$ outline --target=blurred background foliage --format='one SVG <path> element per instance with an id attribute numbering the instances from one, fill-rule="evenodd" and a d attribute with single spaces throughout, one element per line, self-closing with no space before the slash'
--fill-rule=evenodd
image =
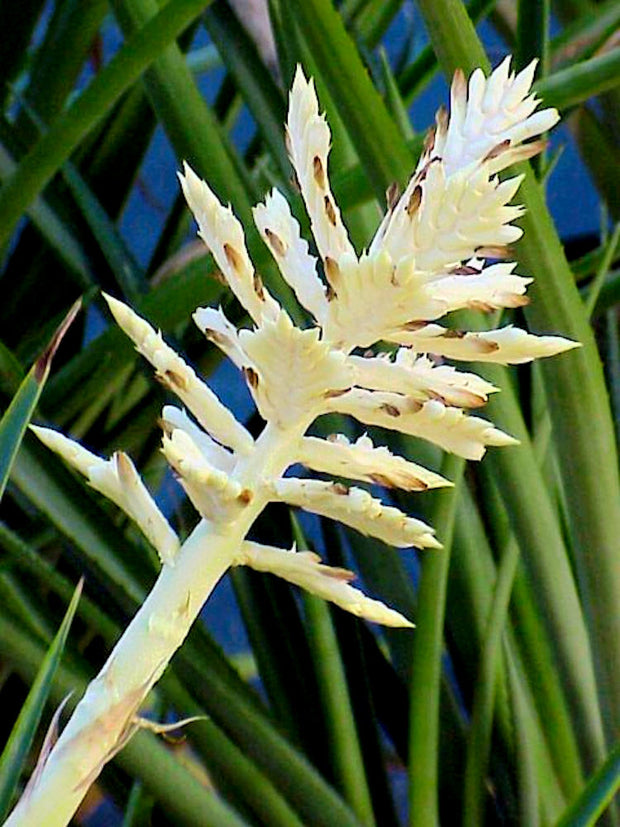
<path id="1" fill-rule="evenodd" d="M 5 0 L 0 3 L 0 252 L 0 491 L 9 479 L 0 509 L 0 745 L 0 819 L 30 775 L 54 709 L 69 692 L 71 708 L 148 590 L 158 570 L 154 553 L 120 513 L 93 493 L 26 431 L 28 419 L 60 427 L 105 456 L 117 448 L 129 451 L 182 536 L 197 520 L 163 464 L 156 423 L 165 395 L 103 308 L 101 289 L 127 300 L 181 349 L 255 433 L 260 426 L 236 375 L 189 323 L 195 306 L 222 303 L 237 322 L 244 319 L 194 236 L 174 175 L 185 158 L 244 222 L 256 267 L 290 305 L 270 258 L 252 227 L 250 208 L 274 184 L 287 193 L 303 226 L 308 224 L 293 183 L 282 136 L 288 90 L 297 61 L 313 76 L 334 134 L 331 168 L 334 189 L 358 250 L 371 238 L 391 182 L 405 183 L 453 70 L 495 65 L 510 52 L 518 69 L 539 56 L 536 88 L 544 103 L 560 108 L 564 124 L 528 175 L 517 199 L 526 203 L 525 236 L 515 249 L 520 273 L 535 275 L 531 307 L 514 321 L 581 340 L 583 349 L 539 365 L 484 371 L 503 390 L 489 406 L 489 416 L 523 442 L 518 449 L 491 450 L 482 463 L 464 466 L 414 440 L 383 433 L 378 440 L 449 474 L 457 483 L 453 492 L 397 497 L 404 509 L 432 520 L 446 549 L 422 555 L 404 554 L 321 521 L 292 522 L 286 508 L 270 507 L 254 530 L 264 542 L 311 544 L 331 562 L 354 567 L 368 590 L 416 621 L 415 631 L 374 629 L 271 578 L 239 569 L 223 582 L 149 701 L 156 719 L 204 715 L 175 739 L 141 731 L 94 784 L 74 823 L 96 825 L 348 825 L 575 825 L 620 823 L 612 798 L 620 779 L 620 505 L 616 443 L 620 402 L 619 316 L 620 280 L 620 3 L 585 0 L 417 0 L 302 0 L 236 1 L 158 0 Z M 84 308 L 63 338 L 46 383 L 48 361 L 38 359 L 76 298 Z M 325 431 L 353 426 L 331 421 Z M 560 233 L 545 206 L 545 190 Z"/>

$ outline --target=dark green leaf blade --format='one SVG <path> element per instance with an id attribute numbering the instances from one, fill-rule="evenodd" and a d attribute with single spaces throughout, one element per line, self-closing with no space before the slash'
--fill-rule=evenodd
<path id="1" fill-rule="evenodd" d="M 620 787 L 620 743 L 618 743 L 605 762 L 593 776 L 580 795 L 570 806 L 555 827 L 590 827 L 595 824 Z"/>
<path id="2" fill-rule="evenodd" d="M 72 307 L 52 338 L 48 346 L 35 363 L 21 384 L 14 398 L 0 421 L 0 500 L 3 495 L 12 465 L 26 428 L 38 401 L 43 386 L 49 373 L 51 361 L 63 337 L 81 306 L 81 302 L 77 301 Z"/>
<path id="3" fill-rule="evenodd" d="M 23 764 L 29 751 L 47 700 L 51 690 L 53 678 L 62 656 L 72 620 L 76 611 L 82 590 L 83 580 L 79 581 L 62 623 L 43 661 L 0 759 L 0 821 L 6 816 L 12 797 L 17 785 Z"/>

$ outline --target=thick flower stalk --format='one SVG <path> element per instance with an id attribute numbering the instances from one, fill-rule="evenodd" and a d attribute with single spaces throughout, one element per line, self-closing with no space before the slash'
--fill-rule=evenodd
<path id="1" fill-rule="evenodd" d="M 101 768 L 141 724 L 138 709 L 176 651 L 218 580 L 230 566 L 244 565 L 280 576 L 368 620 L 394 626 L 411 626 L 410 620 L 351 586 L 352 572 L 323 565 L 315 554 L 265 546 L 245 540 L 249 529 L 267 503 L 277 501 L 325 516 L 398 547 L 440 548 L 431 527 L 370 495 L 365 488 L 306 476 L 284 476 L 291 465 L 360 482 L 417 491 L 451 484 L 437 474 L 374 444 L 366 434 L 353 443 L 340 433 L 326 440 L 306 433 L 318 416 L 331 413 L 349 414 L 360 422 L 419 436 L 467 459 L 481 459 L 488 446 L 510 446 L 515 440 L 469 410 L 483 406 L 495 387 L 476 375 L 445 364 L 443 359 L 515 364 L 567 350 L 575 344 L 554 336 L 536 336 L 511 326 L 483 332 L 460 332 L 436 323 L 444 315 L 463 308 L 490 310 L 523 306 L 529 280 L 514 273 L 515 265 L 499 261 L 522 232 L 510 223 L 521 214 L 521 207 L 508 205 L 519 187 L 520 176 L 501 181 L 497 174 L 515 162 L 535 155 L 543 144 L 528 140 L 551 128 L 559 117 L 552 108 L 535 113 L 537 102 L 529 92 L 535 64 L 514 77 L 507 60 L 487 79 L 477 70 L 468 81 L 458 72 L 451 87 L 451 116 L 441 109 L 411 181 L 400 198 L 391 198 L 387 212 L 367 250 L 358 255 L 349 238 L 328 182 L 329 128 L 319 109 L 313 85 L 298 68 L 291 94 L 286 134 L 288 149 L 309 217 L 319 259 L 312 254 L 283 195 L 275 188 L 253 212 L 258 230 L 311 321 L 302 330 L 263 285 L 248 256 L 241 224 L 187 165 L 180 182 L 204 240 L 229 286 L 250 317 L 250 326 L 238 330 L 219 308 L 199 308 L 193 316 L 197 326 L 239 367 L 266 425 L 256 440 L 151 326 L 118 300 L 106 296 L 112 315 L 182 405 L 163 408 L 163 453 L 201 518 L 182 545 L 146 489 L 127 455 L 118 452 L 107 462 L 55 431 L 36 427 L 38 437 L 86 476 L 90 484 L 126 511 L 159 553 L 163 568 L 151 592 L 86 693 L 7 824 L 64 826 Z M 372 353 L 377 342 L 392 343 L 391 352 Z"/>

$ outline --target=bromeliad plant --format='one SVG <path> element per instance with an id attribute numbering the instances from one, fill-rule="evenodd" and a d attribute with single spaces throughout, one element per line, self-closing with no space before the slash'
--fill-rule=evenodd
<path id="1" fill-rule="evenodd" d="M 102 767 L 140 727 L 139 708 L 183 640 L 209 594 L 228 567 L 242 565 L 278 575 L 366 619 L 392 626 L 411 626 L 410 620 L 351 586 L 352 572 L 322 564 L 315 554 L 266 546 L 245 539 L 253 523 L 269 502 L 281 502 L 320 514 L 398 547 L 441 548 L 429 525 L 379 501 L 363 488 L 285 473 L 294 464 L 329 475 L 416 492 L 451 484 L 441 476 L 374 444 L 366 434 L 353 443 L 340 433 L 327 440 L 305 434 L 318 417 L 329 413 L 348 414 L 361 422 L 421 437 L 466 459 L 481 459 L 487 446 L 510 446 L 516 440 L 467 410 L 482 406 L 495 388 L 477 375 L 443 364 L 442 359 L 516 364 L 565 351 L 576 344 L 556 336 L 536 336 L 512 326 L 481 332 L 459 332 L 435 323 L 441 316 L 465 308 L 489 311 L 524 306 L 528 280 L 513 273 L 515 264 L 497 262 L 522 232 L 510 223 L 521 215 L 521 207 L 509 206 L 522 177 L 500 180 L 498 174 L 511 164 L 539 153 L 543 143 L 529 140 L 552 127 L 559 117 L 553 108 L 535 113 L 537 102 L 530 90 L 535 64 L 514 77 L 508 59 L 487 79 L 477 70 L 468 82 L 457 72 L 452 85 L 450 117 L 441 109 L 416 170 L 401 198 L 390 192 L 387 212 L 367 250 L 358 255 L 348 237 L 327 177 L 330 130 L 320 113 L 313 85 L 298 68 L 290 98 L 286 139 L 320 259 L 312 255 L 283 195 L 274 189 L 254 211 L 254 219 L 281 272 L 312 320 L 303 328 L 296 325 L 256 274 L 246 250 L 242 228 L 229 207 L 224 207 L 187 165 L 180 181 L 203 238 L 229 286 L 250 317 L 252 326 L 238 330 L 218 308 L 199 308 L 193 316 L 199 328 L 241 369 L 265 426 L 256 440 L 151 326 L 118 300 L 107 297 L 110 311 L 167 388 L 177 395 L 186 410 L 169 405 L 162 410 L 163 452 L 201 519 L 183 544 L 155 503 L 127 455 L 118 452 L 107 462 L 56 431 L 34 428 L 40 439 L 86 476 L 90 484 L 126 511 L 157 550 L 163 567 L 152 591 L 92 683 L 7 824 L 65 825 Z M 369 351 L 380 341 L 395 346 L 388 352 Z"/>

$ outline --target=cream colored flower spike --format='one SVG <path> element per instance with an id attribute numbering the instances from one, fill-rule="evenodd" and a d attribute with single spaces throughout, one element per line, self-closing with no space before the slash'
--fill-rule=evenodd
<path id="1" fill-rule="evenodd" d="M 441 546 L 435 538 L 433 530 L 422 521 L 409 517 L 398 509 L 384 505 L 365 490 L 355 487 L 349 488 L 339 483 L 332 483 L 315 480 L 304 480 L 289 477 L 276 482 L 273 487 L 275 499 L 306 509 L 312 512 L 338 520 L 366 535 L 373 536 L 388 544 L 403 548 L 414 545 L 419 547 L 440 548 Z"/>
<path id="2" fill-rule="evenodd" d="M 533 61 L 515 77 L 510 71 L 511 59 L 509 55 L 487 80 L 480 69 L 475 71 L 469 81 L 469 89 L 462 72 L 457 72 L 452 82 L 450 119 L 447 131 L 438 126 L 433 152 L 442 156 L 448 175 L 466 166 L 477 158 L 481 158 L 507 142 L 497 157 L 505 159 L 502 168 L 522 158 L 513 149 L 519 144 L 551 129 L 559 119 L 557 110 L 549 108 L 535 113 L 538 103 L 535 95 L 529 93 L 537 62 Z"/>
<path id="3" fill-rule="evenodd" d="M 452 114 L 440 111 L 414 175 L 400 201 L 391 205 L 367 251 L 356 256 L 327 179 L 330 130 L 320 112 L 314 86 L 298 68 L 291 93 L 286 127 L 289 151 L 322 261 L 321 273 L 282 194 L 274 189 L 254 211 L 254 219 L 283 276 L 315 322 L 300 328 L 263 285 L 250 260 L 241 224 L 187 165 L 179 179 L 202 236 L 236 298 L 249 314 L 250 326 L 238 328 L 217 308 L 199 308 L 193 316 L 198 326 L 240 369 L 265 424 L 255 438 L 155 329 L 122 303 L 107 297 L 112 315 L 156 371 L 157 377 L 188 411 L 166 404 L 161 419 L 164 455 L 197 512 L 197 524 L 182 545 L 144 487 L 128 457 L 119 452 L 106 462 L 60 434 L 38 428 L 40 438 L 86 475 L 91 484 L 127 512 L 157 549 L 164 566 L 150 593 L 75 710 L 33 784 L 7 821 L 7 827 L 68 823 L 91 781 L 134 732 L 138 710 L 186 635 L 221 576 L 234 564 L 275 574 L 365 619 L 392 626 L 411 626 L 410 620 L 350 586 L 351 572 L 326 566 L 313 554 L 263 546 L 245 539 L 268 502 L 280 502 L 338 521 L 354 530 L 401 548 L 441 549 L 432 527 L 359 488 L 334 480 L 289 477 L 290 467 L 301 462 L 307 469 L 372 486 L 398 487 L 412 492 L 449 484 L 437 474 L 372 443 L 366 434 L 353 443 L 338 433 L 328 441 L 306 434 L 316 418 L 324 414 L 350 415 L 362 423 L 420 437 L 469 459 L 480 460 L 489 446 L 514 446 L 515 440 L 484 419 L 465 412 L 483 406 L 494 387 L 477 376 L 443 364 L 438 358 L 511 364 L 551 355 L 578 345 L 556 336 L 537 336 L 510 326 L 482 332 L 459 332 L 437 323 L 442 316 L 465 307 L 485 311 L 523 306 L 529 281 L 500 260 L 509 257 L 506 247 L 522 234 L 512 223 L 522 211 L 511 203 L 521 178 L 498 179 L 498 171 L 541 150 L 542 143 L 533 139 L 556 123 L 555 110 L 536 112 L 537 100 L 529 93 L 535 65 L 513 77 L 506 60 L 487 80 L 478 70 L 468 82 L 457 72 L 451 90 Z M 395 353 L 384 356 L 372 349 L 384 341 L 399 345 Z"/>
<path id="4" fill-rule="evenodd" d="M 160 334 L 126 305 L 112 297 L 104 296 L 118 324 L 134 342 L 138 351 L 154 366 L 158 379 L 184 402 L 196 417 L 205 430 L 223 444 L 243 453 L 249 452 L 253 445 L 252 437 L 219 400 L 209 387 L 198 378 L 195 373 L 163 340 Z"/>
<path id="5" fill-rule="evenodd" d="M 314 437 L 304 437 L 301 442 L 298 454 L 298 461 L 314 470 L 334 476 L 340 476 L 386 487 L 414 491 L 421 491 L 439 487 L 452 486 L 452 483 L 439 475 L 423 467 L 391 453 L 386 447 L 375 447 L 371 439 L 366 435 L 361 436 L 356 442 L 351 443 L 344 434 L 336 434 L 325 440 Z"/>
<path id="6" fill-rule="evenodd" d="M 173 565 L 180 546 L 179 539 L 151 497 L 129 457 L 124 452 L 116 452 L 111 459 L 106 461 L 84 448 L 78 443 L 51 429 L 31 425 L 31 429 L 42 442 L 87 478 L 90 485 L 117 505 L 135 522 L 149 541 L 157 551 L 163 564 Z"/>
<path id="7" fill-rule="evenodd" d="M 298 65 L 290 97 L 286 134 L 289 153 L 311 222 L 312 232 L 323 261 L 339 262 L 344 258 L 356 259 L 356 255 L 341 218 L 340 211 L 330 189 L 327 170 L 327 161 L 330 145 L 330 132 L 324 116 L 319 114 L 319 108 L 313 81 L 306 80 L 302 69 Z"/>
<path id="8" fill-rule="evenodd" d="M 254 269 L 247 252 L 243 230 L 229 206 L 225 208 L 219 201 L 206 183 L 199 178 L 187 163 L 184 163 L 184 174 L 179 174 L 179 179 L 186 199 L 195 217 L 199 227 L 199 235 L 212 253 L 219 268 L 236 296 L 251 316 L 255 323 L 259 323 L 264 318 L 273 318 L 279 313 L 279 306 L 266 290 Z"/>
<path id="9" fill-rule="evenodd" d="M 311 552 L 299 552 L 266 546 L 246 541 L 242 546 L 236 564 L 248 566 L 258 571 L 275 574 L 321 597 L 362 618 L 388 626 L 403 627 L 412 627 L 413 624 L 397 612 L 387 607 L 379 601 L 369 598 L 360 591 L 349 584 L 356 575 L 346 569 L 330 567 L 321 563 L 319 556 Z"/>
<path id="10" fill-rule="evenodd" d="M 255 223 L 275 259 L 284 278 L 293 289 L 299 301 L 313 316 L 320 324 L 324 324 L 327 307 L 325 288 L 316 271 L 316 260 L 308 251 L 308 244 L 300 235 L 299 225 L 292 215 L 287 201 L 278 190 L 274 189 L 267 197 L 264 204 L 257 205 L 253 211 Z"/>

